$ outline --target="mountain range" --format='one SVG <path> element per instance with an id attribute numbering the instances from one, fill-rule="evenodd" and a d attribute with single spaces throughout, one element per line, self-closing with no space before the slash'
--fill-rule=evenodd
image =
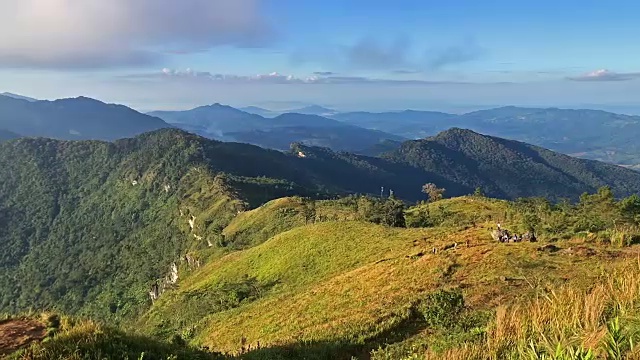
<path id="1" fill-rule="evenodd" d="M 209 138 L 225 141 L 237 141 L 279 150 L 287 150 L 292 142 L 300 142 L 308 145 L 328 147 L 334 150 L 358 152 L 372 147 L 387 140 L 402 141 L 403 137 L 375 130 L 367 129 L 318 115 L 297 113 L 287 113 L 268 118 L 246 112 L 227 106 L 219 104 L 209 105 L 186 111 L 156 111 L 148 114 L 163 119 L 173 125 Z"/>
<path id="2" fill-rule="evenodd" d="M 353 112 L 341 113 L 329 108 L 311 106 L 284 113 L 267 110 L 262 116 L 219 104 L 201 107 L 186 111 L 161 111 L 144 114 L 120 105 L 109 104 L 83 97 L 50 101 L 40 101 L 19 95 L 6 93 L 0 96 L 0 129 L 22 136 L 35 137 L 39 136 L 71 140 L 95 139 L 100 140 L 115 140 L 162 128 L 175 126 L 216 140 L 244 142 L 284 151 L 294 142 L 375 156 L 398 148 L 404 140 L 426 138 L 453 127 L 466 128 L 483 134 L 521 141 L 578 157 L 614 163 L 630 168 L 640 168 L 640 147 L 636 140 L 640 133 L 640 117 L 617 114 L 596 110 L 583 110 L 506 107 L 477 111 L 460 115 L 429 111 L 367 112 Z M 246 110 L 260 112 L 259 108 L 254 107 Z"/>
<path id="3" fill-rule="evenodd" d="M 522 141 L 575 156 L 632 166 L 640 164 L 640 147 L 635 140 L 640 134 L 640 116 L 623 115 L 597 110 L 544 108 L 524 108 L 510 106 L 506 107 L 477 111 L 461 115 L 422 111 L 410 111 L 379 113 L 349 113 L 335 114 L 333 118 L 355 125 L 387 132 L 408 138 L 414 139 L 432 135 L 452 127 L 466 128 L 485 134 Z"/>
<path id="4" fill-rule="evenodd" d="M 315 115 L 336 120 L 354 127 L 339 132 L 321 133 L 307 129 L 303 120 L 293 128 L 282 131 L 282 136 L 276 137 L 270 133 L 277 125 L 260 121 L 254 116 L 261 116 L 265 119 L 280 117 L 289 114 L 255 107 L 244 108 L 243 113 L 235 112 L 234 116 L 236 128 L 221 123 L 227 112 L 208 107 L 209 115 L 196 115 L 193 110 L 184 113 L 192 115 L 190 121 L 185 121 L 185 116 L 178 113 L 151 113 L 186 129 L 190 126 L 200 126 L 197 118 L 205 119 L 211 125 L 207 132 L 199 131 L 202 135 L 222 139 L 238 140 L 272 148 L 283 149 L 287 141 L 300 141 L 315 145 L 331 147 L 335 150 L 354 151 L 365 154 L 377 154 L 382 150 L 388 150 L 405 139 L 418 139 L 428 137 L 453 127 L 465 128 L 484 134 L 521 141 L 579 157 L 609 162 L 630 167 L 638 167 L 640 163 L 640 148 L 635 140 L 640 134 L 640 116 L 616 114 L 598 110 L 576 109 L 504 107 L 478 111 L 460 115 L 440 112 L 410 110 L 374 113 L 370 112 L 342 112 L 318 106 L 295 110 L 298 115 Z M 355 147 L 345 142 L 344 137 L 357 133 L 360 140 Z M 377 135 L 365 132 L 361 129 L 378 131 Z M 314 119 L 328 125 L 328 120 Z M 227 130 L 235 132 L 232 137 Z M 179 123 L 175 118 L 181 118 Z"/>
<path id="5" fill-rule="evenodd" d="M 313 353 L 316 359 L 348 358 L 412 336 L 408 329 L 418 327 L 431 335 L 430 326 L 415 319 L 420 299 L 438 288 L 464 283 L 469 309 L 479 310 L 537 291 L 509 274 L 562 283 L 600 276 L 603 269 L 592 265 L 595 258 L 615 261 L 614 250 L 569 253 L 560 259 L 536 250 L 535 244 L 500 244 L 490 240 L 489 229 L 497 221 L 524 232 L 533 225 L 558 248 L 558 236 L 601 231 L 604 237 L 618 218 L 631 225 L 640 207 L 637 196 L 616 203 L 613 196 L 621 197 L 640 193 L 640 173 L 609 164 L 569 157 L 530 145 L 455 128 L 426 139 L 406 142 L 377 158 L 295 143 L 287 153 L 246 144 L 215 141 L 179 129 L 167 128 L 112 142 L 20 138 L 0 145 L 0 312 L 18 313 L 33 309 L 46 309 L 123 326 L 178 345 L 187 341 L 234 353 L 245 345 L 244 336 L 278 353 L 256 358 L 297 359 Z M 446 189 L 445 196 L 466 195 L 480 188 L 476 195 L 418 205 L 405 213 L 403 200 L 414 202 L 426 197 L 420 191 L 426 182 Z M 511 199 L 526 196 L 579 199 L 581 204 L 558 207 L 537 198 L 510 203 L 488 198 L 481 194 Z M 281 343 L 291 347 L 291 335 L 303 336 L 304 350 L 279 349 Z M 396 341 L 379 334 L 382 325 L 385 331 L 401 330 Z M 106 340 L 112 350 L 126 345 L 122 334 L 118 340 Z M 76 347 L 70 338 L 70 351 L 94 351 Z M 604 217 L 622 210 L 625 217 Z M 331 343 L 309 345 L 313 338 Z M 474 327 L 487 326 L 477 318 Z"/>
<path id="6" fill-rule="evenodd" d="M 0 128 L 22 136 L 37 137 L 46 137 L 69 140 L 113 140 L 137 135 L 146 132 L 171 126 L 160 119 L 145 115 L 122 105 L 108 104 L 92 99 L 84 97 L 51 101 L 41 101 L 18 99 L 6 96 L 0 96 Z"/>

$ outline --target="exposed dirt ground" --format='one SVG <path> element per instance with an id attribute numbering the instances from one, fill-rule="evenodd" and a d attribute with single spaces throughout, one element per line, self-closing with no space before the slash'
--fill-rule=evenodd
<path id="1" fill-rule="evenodd" d="M 46 330 L 45 325 L 35 320 L 15 319 L 9 319 L 11 320 L 0 321 L 0 357 L 11 353 L 17 350 L 27 346 L 33 342 L 42 340 L 46 335 Z"/>

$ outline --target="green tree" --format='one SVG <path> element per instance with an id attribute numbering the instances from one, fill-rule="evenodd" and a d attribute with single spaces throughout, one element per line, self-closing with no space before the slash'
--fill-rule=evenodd
<path id="1" fill-rule="evenodd" d="M 473 195 L 475 197 L 485 197 L 485 195 L 481 187 L 477 187 L 474 192 Z"/>
<path id="2" fill-rule="evenodd" d="M 429 202 L 433 202 L 441 200 L 444 196 L 445 190 L 444 188 L 439 188 L 433 183 L 428 183 L 422 186 L 422 192 L 426 194 Z"/>

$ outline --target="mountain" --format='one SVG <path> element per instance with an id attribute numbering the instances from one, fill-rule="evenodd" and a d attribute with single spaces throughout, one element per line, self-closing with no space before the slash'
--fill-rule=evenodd
<path id="1" fill-rule="evenodd" d="M 426 137 L 447 129 L 452 126 L 451 123 L 456 117 L 456 115 L 439 112 L 424 111 L 404 110 L 406 111 L 376 113 L 366 112 L 352 112 L 333 114 L 331 118 L 356 126 L 383 131 L 410 139 L 414 139 Z"/>
<path id="2" fill-rule="evenodd" d="M 0 93 L 0 96 L 3 96 L 21 100 L 24 100 L 32 102 L 38 101 L 38 99 L 33 98 L 16 94 L 11 93 L 7 92 L 2 92 L 4 93 Z"/>
<path id="3" fill-rule="evenodd" d="M 360 112 L 335 114 L 332 118 L 357 126 L 379 130 L 407 138 L 416 139 L 434 135 L 452 127 L 464 128 L 489 135 L 521 141 L 547 148 L 574 156 L 630 166 L 640 165 L 640 146 L 635 140 L 640 134 L 640 116 L 621 115 L 598 110 L 543 108 L 527 108 L 508 106 L 499 108 L 477 111 L 461 115 L 421 111 L 410 111 L 379 113 Z"/>
<path id="4" fill-rule="evenodd" d="M 46 137 L 70 140 L 94 139 L 99 140 L 113 140 L 137 135 L 149 131 L 170 127 L 167 123 L 158 118 L 145 115 L 122 105 L 108 104 L 92 99 L 84 97 L 51 101 L 29 101 L 0 96 L 0 127 L 15 133 L 31 137 Z"/>
<path id="5" fill-rule="evenodd" d="M 335 110 L 317 105 L 311 105 L 305 107 L 289 110 L 286 112 L 291 113 L 296 113 L 309 115 L 330 116 L 339 113 Z"/>
<path id="6" fill-rule="evenodd" d="M 138 313 L 145 305 L 146 291 L 149 281 L 167 275 L 173 262 L 190 249 L 205 249 L 221 241 L 219 230 L 239 212 L 279 197 L 295 195 L 319 197 L 348 193 L 379 193 L 381 187 L 395 189 L 398 196 L 414 200 L 421 198 L 420 185 L 425 182 L 437 182 L 450 188 L 453 195 L 471 192 L 425 171 L 377 159 L 334 153 L 328 150 L 298 146 L 289 154 L 245 144 L 216 142 L 175 129 L 165 129 L 112 143 L 93 141 L 63 141 L 41 138 L 27 138 L 0 144 L 0 308 L 2 312 L 20 311 L 32 307 L 60 309 L 65 312 L 113 319 Z M 189 222 L 196 219 L 198 224 L 197 232 L 191 233 Z"/>
<path id="7" fill-rule="evenodd" d="M 576 156 L 621 164 L 630 165 L 640 164 L 640 146 L 635 140 L 640 134 L 640 116 L 633 116 L 617 114 L 596 110 L 580 110 L 551 108 L 547 109 L 508 107 L 479 111 L 463 115 L 458 119 L 456 124 L 487 134 L 526 142 Z"/>
<path id="8" fill-rule="evenodd" d="M 270 118 L 275 117 L 282 114 L 281 112 L 275 111 L 254 106 L 250 106 L 248 107 L 244 107 L 239 109 L 239 110 L 252 114 L 259 115 L 263 117 Z"/>
<path id="9" fill-rule="evenodd" d="M 174 125 L 189 131 L 211 138 L 221 140 L 233 140 L 226 135 L 230 132 L 241 131 L 265 127 L 269 123 L 266 119 L 258 115 L 248 113 L 229 106 L 223 105 L 217 103 L 212 105 L 200 107 L 185 111 L 156 111 L 147 114 L 152 116 L 156 116 Z"/>
<path id="10" fill-rule="evenodd" d="M 0 144 L 0 312 L 14 314 L 0 322 L 0 349 L 3 355 L 21 326 L 30 329 L 29 335 L 50 340 L 35 343 L 20 356 L 37 359 L 60 358 L 172 358 L 214 358 L 210 350 L 222 352 L 230 359 L 383 359 L 422 358 L 425 352 L 460 347 L 461 339 L 481 357 L 491 351 L 494 358 L 549 340 L 546 333 L 531 339 L 526 300 L 537 301 L 542 291 L 555 294 L 552 300 L 531 305 L 531 315 L 541 328 L 559 314 L 576 310 L 587 301 L 599 301 L 596 313 L 576 314 L 567 330 L 555 322 L 554 339 L 579 331 L 577 339 L 592 338 L 594 331 L 605 336 L 608 324 L 617 314 L 604 305 L 617 303 L 626 316 L 636 316 L 638 293 L 637 257 L 640 220 L 640 197 L 614 198 L 640 190 L 640 174 L 607 164 L 572 158 L 529 145 L 454 128 L 426 140 L 406 142 L 382 159 L 293 144 L 288 154 L 245 144 L 214 141 L 176 129 L 163 129 L 112 142 L 25 138 Z M 469 194 L 476 185 L 503 196 L 546 195 L 557 198 L 590 191 L 575 204 L 554 205 L 543 199 L 523 199 L 513 202 L 489 198 L 479 194 L 419 204 L 408 208 L 398 198 L 414 201 L 422 198 L 421 185 L 429 181 L 447 189 L 447 195 Z M 499 243 L 490 236 L 498 222 L 515 235 L 535 229 L 538 242 Z M 522 340 L 502 339 L 503 334 L 515 334 L 498 307 L 522 324 Z M 500 349 L 485 349 L 488 337 L 500 344 Z M 583 328 L 588 319 L 596 319 L 597 330 Z M 563 307 L 541 313 L 539 305 Z M 96 322 L 56 316 L 60 312 Z M 383 190 L 385 198 L 347 194 L 379 194 Z M 27 309 L 48 309 L 43 317 Z M 485 330 L 508 325 L 500 334 Z M 112 330 L 118 324 L 132 333 Z M 462 349 L 457 359 L 471 358 Z M 607 182 L 613 191 L 595 186 Z"/>
<path id="11" fill-rule="evenodd" d="M 9 131 L 7 130 L 0 129 L 0 142 L 14 139 L 21 137 L 17 134 Z"/>
<path id="12" fill-rule="evenodd" d="M 356 152 L 367 149 L 387 140 L 402 141 L 402 137 L 378 131 L 353 126 L 339 121 L 316 115 L 293 113 L 285 113 L 272 118 L 265 118 L 259 115 L 248 113 L 225 105 L 216 104 L 187 111 L 177 111 L 173 112 L 161 111 L 149 113 L 150 115 L 157 116 L 178 127 L 212 139 L 243 142 L 277 150 L 288 150 L 290 143 L 299 142 L 314 146 L 329 147 L 335 150 Z"/>
<path id="13" fill-rule="evenodd" d="M 604 185 L 610 185 L 617 194 L 626 196 L 640 191 L 640 173 L 622 167 L 595 161 L 574 158 L 521 142 L 487 136 L 468 130 L 453 128 L 436 136 L 421 140 L 404 142 L 399 149 L 383 155 L 384 158 L 417 167 L 438 174 L 451 181 L 470 187 L 479 187 L 492 196 L 507 198 L 515 198 L 536 195 L 554 199 L 565 198 L 576 199 L 584 192 L 591 192 Z"/>

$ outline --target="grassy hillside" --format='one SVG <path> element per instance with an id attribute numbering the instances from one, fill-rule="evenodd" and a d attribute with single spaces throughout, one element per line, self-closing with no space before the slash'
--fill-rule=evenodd
<path id="1" fill-rule="evenodd" d="M 0 144 L 0 310 L 15 313 L 31 308 L 60 311 L 106 323 L 73 339 L 106 339 L 93 343 L 99 349 L 112 337 L 100 338 L 102 333 L 119 337 L 113 353 L 138 356 L 136 333 L 155 339 L 157 345 L 186 343 L 250 359 L 344 359 L 356 358 L 397 359 L 430 351 L 439 356 L 465 342 L 474 348 L 490 337 L 500 315 L 497 309 L 552 295 L 551 288 L 568 287 L 577 293 L 588 291 L 593 284 L 621 271 L 637 256 L 640 239 L 640 197 L 617 199 L 608 187 L 579 197 L 575 204 L 530 197 L 513 201 L 490 199 L 480 193 L 411 206 L 394 197 L 335 196 L 351 192 L 377 192 L 381 182 L 401 197 L 411 192 L 405 184 L 420 183 L 428 173 L 405 164 L 295 145 L 290 155 L 249 145 L 217 142 L 172 129 L 110 143 L 22 139 Z M 478 135 L 478 141 L 444 134 L 433 142 L 465 156 L 488 156 L 492 149 L 507 149 L 494 156 L 521 161 L 525 149 L 533 149 Z M 517 234 L 534 232 L 539 242 L 499 243 L 491 238 L 497 224 Z M 573 168 L 592 164 L 568 159 L 563 174 L 570 174 Z M 72 347 L 73 342 L 49 352 L 50 359 Z M 553 166 L 554 155 L 541 152 L 537 155 Z M 159 298 L 151 299 L 149 292 L 157 280 Z M 518 335 L 518 345 L 532 339 L 536 345 L 539 339 Z M 113 325 L 120 325 L 128 334 L 106 329 Z M 617 313 L 604 311 L 607 322 Z"/>
<path id="2" fill-rule="evenodd" d="M 181 281 L 177 289 L 164 295 L 135 326 L 162 337 L 180 336 L 192 342 L 226 352 L 234 352 L 250 346 L 254 349 L 245 357 L 260 359 L 304 357 L 314 359 L 361 357 L 371 352 L 375 358 L 395 359 L 410 355 L 415 347 L 444 350 L 462 341 L 476 341 L 483 337 L 495 308 L 533 298 L 557 286 L 571 286 L 575 289 L 586 289 L 606 273 L 625 265 L 638 251 L 614 242 L 610 245 L 598 245 L 611 235 L 606 228 L 590 235 L 567 231 L 561 243 L 546 247 L 549 241 L 557 241 L 549 231 L 541 229 L 539 238 L 543 243 L 500 244 L 491 239 L 490 231 L 497 221 L 504 227 L 517 231 L 528 224 L 530 214 L 520 209 L 518 204 L 478 197 L 462 197 L 419 206 L 408 210 L 407 218 L 426 210 L 434 223 L 431 227 L 410 229 L 390 228 L 345 218 L 305 225 L 299 218 L 296 226 L 289 222 L 280 233 L 261 244 L 214 260 Z M 465 323 L 459 329 L 441 329 L 420 317 L 430 298 L 444 290 L 460 291 L 464 298 Z M 235 220 L 224 232 L 234 233 L 242 222 L 258 238 L 266 236 L 257 229 L 276 232 L 271 225 L 276 219 L 260 224 L 257 214 L 292 213 L 301 206 L 297 199 L 281 199 Z M 567 214 L 570 219 L 593 216 L 580 213 L 580 205 Z M 323 207 L 336 207 L 344 215 L 344 207 L 338 202 L 324 202 Z M 541 217 L 547 210 L 537 212 Z"/>
<path id="3" fill-rule="evenodd" d="M 40 316 L 33 315 L 13 316 L 0 321 L 0 356 L 6 355 L 9 360 L 42 360 L 61 359 L 74 360 L 129 359 L 153 359 L 157 360 L 172 359 L 189 359 L 212 360 L 225 358 L 221 354 L 217 354 L 176 342 L 165 342 L 142 335 L 125 332 L 87 320 L 83 320 L 67 317 L 60 317 L 55 314 L 47 313 Z"/>

